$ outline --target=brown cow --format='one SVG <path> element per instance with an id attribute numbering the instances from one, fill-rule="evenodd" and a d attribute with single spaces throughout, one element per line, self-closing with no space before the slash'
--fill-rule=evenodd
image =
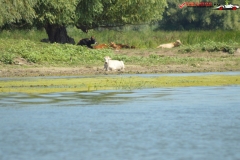
<path id="1" fill-rule="evenodd" d="M 117 45 L 121 47 L 122 48 L 133 49 L 137 48 L 135 46 L 131 46 L 127 44 L 115 44 Z"/>
<path id="2" fill-rule="evenodd" d="M 131 46 L 127 44 L 116 44 L 113 42 L 110 43 L 110 47 L 111 47 L 118 51 L 119 50 L 123 48 L 131 49 L 135 49 L 136 47 L 135 46 Z"/>
<path id="3" fill-rule="evenodd" d="M 105 49 L 109 47 L 107 44 L 101 44 L 93 46 L 94 49 Z"/>
<path id="4" fill-rule="evenodd" d="M 117 52 L 118 51 L 121 49 L 121 46 L 117 45 L 113 42 L 110 42 L 110 47 L 114 48 Z"/>

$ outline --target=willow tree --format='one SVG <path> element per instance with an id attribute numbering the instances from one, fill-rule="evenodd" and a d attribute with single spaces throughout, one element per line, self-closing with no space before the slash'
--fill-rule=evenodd
<path id="1" fill-rule="evenodd" d="M 34 8 L 36 13 L 36 17 L 35 21 L 39 28 L 40 27 L 44 27 L 48 36 L 48 38 L 51 43 L 55 42 L 60 43 L 70 43 L 75 44 L 74 39 L 70 37 L 67 35 L 66 26 L 73 24 L 74 24 L 75 14 L 75 9 L 77 4 L 77 0 L 67 0 L 69 1 L 61 0 L 38 0 L 38 1 Z"/>
<path id="2" fill-rule="evenodd" d="M 162 15 L 167 5 L 166 0 L 87 0 L 89 1 L 83 0 L 79 0 L 76 9 L 76 26 L 81 29 L 85 32 L 89 29 L 100 27 L 111 27 L 120 26 L 128 24 L 151 23 L 149 22 L 157 21 L 162 19 Z"/>
<path id="3" fill-rule="evenodd" d="M 36 5 L 37 0 L 23 0 L 25 1 L 19 0 L 0 0 L 0 27 L 6 25 L 8 25 L 13 24 L 11 25 L 17 24 L 15 25 L 22 24 L 32 24 L 34 20 L 36 17 L 36 15 L 33 7 Z"/>
<path id="4" fill-rule="evenodd" d="M 239 29 L 239 23 L 240 17 L 239 10 L 233 11 L 225 11 L 213 10 L 213 8 L 209 7 L 202 8 L 192 7 L 186 7 L 186 6 L 181 9 L 178 6 L 184 2 L 180 0 L 169 0 L 168 2 L 168 6 L 164 12 L 162 21 L 159 21 L 160 28 L 162 29 L 179 30 L 200 29 Z M 228 4 L 238 4 L 237 0 L 233 0 L 231 1 L 229 0 Z M 215 3 L 224 4 L 225 4 L 225 0 L 219 0 L 219 1 Z M 190 2 L 200 2 L 197 0 L 193 0 Z M 213 6 L 216 7 L 218 6 Z"/>
<path id="5" fill-rule="evenodd" d="M 98 27 L 110 27 L 123 25 L 127 24 L 131 24 L 148 23 L 154 21 L 160 20 L 162 18 L 162 14 L 167 4 L 165 0 L 66 0 L 25 0 L 24 3 L 20 0 L 5 0 L 3 4 L 1 1 L 0 18 L 0 26 L 7 23 L 13 23 L 18 20 L 27 21 L 33 23 L 39 27 L 44 27 L 47 33 L 50 42 L 67 43 L 74 43 L 73 39 L 67 35 L 66 27 L 69 25 L 74 25 L 78 28 L 85 32 L 91 29 Z M 1 15 L 6 12 L 11 13 L 11 18 L 7 15 Z M 5 8 L 11 8 L 8 10 Z M 1 18 L 3 19 L 1 22 Z M 20 14 L 21 16 L 17 15 Z"/>

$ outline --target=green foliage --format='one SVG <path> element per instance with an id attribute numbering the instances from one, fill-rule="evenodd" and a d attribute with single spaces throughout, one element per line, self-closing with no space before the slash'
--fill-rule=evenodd
<path id="1" fill-rule="evenodd" d="M 66 0 L 23 0 L 25 1 L 17 0 L 12 1 L 6 0 L 0 0 L 0 27 L 6 25 L 23 26 L 27 24 L 33 27 L 41 28 L 47 23 L 61 25 L 65 26 L 74 25 L 85 28 L 107 27 L 120 26 L 128 24 L 144 24 L 159 21 L 159 29 L 172 30 L 210 29 L 226 29 L 230 30 L 235 29 L 240 29 L 240 25 L 239 21 L 240 15 L 240 10 L 232 11 L 220 11 L 212 10 L 212 8 L 202 8 L 184 7 L 183 9 L 179 9 L 178 5 L 184 1 L 176 0 L 152 0 L 148 1 L 144 0 L 72 0 L 64 1 Z M 231 0 L 228 4 L 238 4 L 238 0 Z M 225 0 L 221 0 L 217 2 L 225 5 Z M 155 45 L 151 43 L 146 45 L 153 46 Z M 199 2 L 198 0 L 194 0 L 191 2 Z"/>
<path id="2" fill-rule="evenodd" d="M 13 64 L 15 56 L 14 54 L 3 53 L 1 56 L 0 61 L 5 64 Z"/>
<path id="3" fill-rule="evenodd" d="M 150 77 L 152 76 L 145 77 L 137 76 L 125 77 L 119 76 L 109 77 L 99 76 L 80 78 L 63 78 L 50 78 L 30 79 L 21 80 L 23 79 L 13 79 L 10 81 L 0 81 L 0 93 L 8 93 L 10 92 L 15 93 L 35 93 L 32 95 L 43 93 L 66 92 L 82 92 L 98 90 L 108 90 L 112 89 L 117 90 L 128 90 L 145 88 L 168 87 L 174 87 L 209 86 L 217 86 L 236 85 L 240 85 L 240 75 L 206 75 L 204 76 L 168 76 Z"/>
<path id="4" fill-rule="evenodd" d="M 166 0 L 153 0 L 149 1 L 143 0 L 115 0 L 110 1 L 106 0 L 91 0 L 85 1 L 83 0 L 78 3 L 76 10 L 76 16 L 77 22 L 80 26 L 82 25 L 91 27 L 98 26 L 111 26 L 127 24 L 143 23 L 147 23 L 149 22 L 158 20 L 162 18 L 162 14 L 166 5 Z"/>
<path id="5" fill-rule="evenodd" d="M 159 21 L 160 29 L 173 30 L 181 30 L 202 29 L 208 29 L 206 30 L 213 29 L 240 29 L 239 16 L 240 11 L 239 10 L 233 11 L 221 11 L 213 10 L 213 8 L 205 8 L 189 7 L 185 7 L 181 9 L 177 6 L 183 3 L 183 1 L 177 0 L 169 0 L 168 3 L 168 7 L 165 11 L 163 15 L 163 20 Z M 239 2 L 240 1 L 233 0 L 228 2 L 230 3 L 228 4 L 238 4 Z M 225 0 L 220 0 L 215 2 L 222 4 L 225 4 Z M 199 2 L 199 0 L 193 0 L 190 2 Z"/>
<path id="6" fill-rule="evenodd" d="M 80 31 L 74 27 L 68 27 L 67 30 L 70 36 L 74 38 L 76 42 L 83 38 L 89 38 L 92 36 L 94 36 L 99 44 L 105 43 L 108 44 L 111 42 L 126 44 L 132 45 L 138 48 L 144 49 L 145 48 L 155 48 L 159 45 L 165 43 L 173 42 L 180 38 L 183 45 L 187 45 L 192 46 L 196 44 L 200 44 L 207 41 L 210 41 L 226 43 L 231 42 L 236 43 L 240 43 L 240 31 L 225 31 L 221 30 L 203 31 L 202 30 L 196 31 L 190 30 L 192 31 L 153 31 L 149 30 L 137 31 L 122 31 L 106 30 L 102 31 L 92 30 L 87 34 Z M 14 39 L 17 41 L 19 41 L 23 39 L 28 40 L 35 42 L 39 42 L 42 39 L 47 37 L 47 35 L 44 31 L 34 30 L 23 30 L 7 31 L 3 30 L 5 31 L 0 32 L 0 38 L 5 39 L 5 38 Z M 17 42 L 12 42 L 15 43 Z"/>
<path id="7" fill-rule="evenodd" d="M 121 31 L 105 30 L 100 32 L 98 31 L 90 31 L 87 35 L 83 33 L 76 29 L 69 29 L 68 31 L 70 36 L 73 36 L 76 41 L 80 40 L 79 39 L 88 37 L 88 38 L 92 35 L 94 35 L 98 43 L 105 43 L 109 44 L 111 42 L 126 44 L 136 46 L 136 48 L 155 48 L 161 44 L 173 42 L 179 39 L 180 39 L 184 46 L 185 45 L 193 45 L 202 43 L 206 41 L 222 42 L 226 42 L 230 41 L 235 42 L 240 42 L 240 31 L 228 31 L 218 30 L 204 31 L 200 30 L 196 31 L 190 30 L 192 31 L 155 31 L 147 30 L 139 32 L 137 31 Z"/>
<path id="8" fill-rule="evenodd" d="M 42 39 L 47 37 L 47 34 L 43 31 L 37 30 L 31 29 L 33 30 L 4 30 L 0 32 L 0 38 L 4 38 L 15 39 L 17 41 L 24 39 L 27 40 L 34 41 L 36 42 L 41 40 Z"/>
<path id="9" fill-rule="evenodd" d="M 75 14 L 75 10 L 77 2 L 77 0 L 67 0 L 69 1 L 61 0 L 54 1 L 52 0 L 38 0 L 37 4 L 34 7 L 34 8 L 36 12 L 36 19 L 38 23 L 39 24 L 43 24 L 43 25 L 47 23 L 53 24 L 66 25 L 73 24 L 74 22 Z"/>
<path id="10" fill-rule="evenodd" d="M 2 0 L 0 3 L 1 7 L 0 12 L 0 26 L 7 24 L 19 22 L 21 24 L 25 22 L 32 24 L 37 27 L 43 27 L 46 23 L 67 26 L 72 25 L 83 26 L 87 28 L 94 28 L 98 26 L 110 26 L 141 23 L 148 23 L 154 21 L 160 20 L 162 18 L 162 14 L 166 5 L 166 0 L 153 0 L 149 1 L 143 0 L 110 0 L 112 1 L 104 0 L 67 0 L 69 1 L 61 0 L 28 0 L 24 1 L 16 0 L 12 1 Z"/>
<path id="11" fill-rule="evenodd" d="M 216 42 L 210 41 L 206 41 L 208 42 L 204 42 L 202 45 L 202 51 L 207 51 L 211 52 L 218 51 L 229 52 L 227 53 L 233 54 L 237 49 L 236 45 L 238 44 L 231 41 L 227 43 Z"/>
<path id="12" fill-rule="evenodd" d="M 34 42 L 27 40 L 16 41 L 12 39 L 0 39 L 0 47 L 4 52 L 3 57 L 0 62 L 11 64 L 14 60 L 15 57 L 25 58 L 28 62 L 44 65 L 56 65 L 60 66 L 71 65 L 85 66 L 98 65 L 103 65 L 103 57 L 108 56 L 114 59 L 123 60 L 127 64 L 149 65 L 149 66 L 161 64 L 187 64 L 191 62 L 204 61 L 204 59 L 187 57 L 186 58 L 164 57 L 155 54 L 151 54 L 148 56 L 143 57 L 141 56 L 133 56 L 131 57 L 123 55 L 117 54 L 113 54 L 112 50 L 107 49 L 103 50 L 99 50 L 89 49 L 85 47 L 66 44 L 63 45 L 55 43 L 54 44 L 50 44 L 38 42 Z"/>
<path id="13" fill-rule="evenodd" d="M 215 52 L 219 51 L 228 52 L 229 54 L 233 54 L 237 49 L 238 44 L 237 43 L 232 41 L 226 42 L 216 42 L 209 40 L 210 41 L 201 42 L 203 43 L 193 45 L 189 45 L 182 47 L 181 48 L 179 51 L 180 52 L 186 53 L 196 51 L 202 50 L 201 51 Z"/>
<path id="14" fill-rule="evenodd" d="M 54 43 L 55 44 L 50 44 L 25 40 L 17 41 L 13 39 L 0 39 L 0 48 L 2 48 L 3 53 L 4 53 L 2 58 L 0 60 L 1 62 L 6 63 L 12 63 L 15 56 L 16 57 L 20 57 L 25 59 L 29 62 L 40 64 L 67 65 L 97 65 L 102 64 L 103 58 L 104 56 L 109 55 L 107 56 L 112 56 L 112 51 L 110 50 L 100 50 L 102 51 L 89 49 L 85 47 L 66 44 L 63 45 Z"/>
<path id="15" fill-rule="evenodd" d="M 23 0 L 25 1 L 19 0 L 10 1 L 8 0 L 1 0 L 0 3 L 0 26 L 3 26 L 4 24 L 17 23 L 22 21 L 32 24 L 35 17 L 35 12 L 33 8 L 37 1 L 38 0 Z"/>
<path id="16" fill-rule="evenodd" d="M 75 45 L 50 43 L 43 43 L 39 42 L 38 38 L 33 38 L 39 36 L 44 38 L 45 34 L 38 31 L 16 31 L 12 32 L 6 31 L 0 33 L 0 52 L 1 56 L 0 61 L 6 64 L 12 64 L 15 57 L 23 58 L 29 62 L 44 65 L 62 66 L 71 65 L 84 66 L 103 65 L 103 57 L 108 56 L 114 59 L 122 60 L 127 64 L 133 64 L 145 66 L 149 66 L 163 64 L 192 64 L 200 62 L 207 62 L 209 58 L 185 57 L 175 57 L 159 55 L 156 48 L 159 44 L 172 42 L 178 39 L 182 41 L 183 45 L 177 49 L 181 53 L 197 52 L 206 51 L 211 52 L 216 51 L 223 51 L 232 54 L 239 46 L 240 37 L 237 36 L 240 32 L 232 31 L 194 31 L 186 32 L 188 31 L 175 32 L 153 32 L 149 31 L 143 32 L 138 32 L 134 31 L 130 32 L 105 31 L 101 32 L 91 31 L 87 36 L 78 30 L 69 30 L 70 35 L 79 40 L 80 39 L 94 35 L 99 44 L 112 42 L 126 44 L 135 45 L 137 49 L 127 50 L 136 56 L 130 56 L 124 55 L 124 49 L 122 54 L 114 54 L 112 49 L 97 50 Z"/>

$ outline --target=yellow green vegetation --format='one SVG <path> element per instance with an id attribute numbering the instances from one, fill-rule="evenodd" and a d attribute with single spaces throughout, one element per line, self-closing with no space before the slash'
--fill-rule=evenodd
<path id="1" fill-rule="evenodd" d="M 128 77 L 101 77 L 79 78 L 57 78 L 47 79 L 49 78 L 43 79 L 17 79 L 4 81 L 0 81 L 0 92 L 11 92 L 34 93 L 40 93 L 63 92 L 86 91 L 117 89 L 116 90 L 122 89 L 127 90 L 143 88 L 171 87 L 176 87 L 199 86 L 212 86 L 235 85 L 240 85 L 240 75 L 229 76 L 221 75 L 209 75 L 207 76 L 171 76 L 149 77 L 140 77 L 136 76 Z"/>

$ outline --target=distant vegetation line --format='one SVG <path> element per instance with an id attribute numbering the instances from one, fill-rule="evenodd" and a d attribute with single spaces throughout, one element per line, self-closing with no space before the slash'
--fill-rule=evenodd
<path id="1" fill-rule="evenodd" d="M 153 31 L 149 30 L 139 31 L 118 31 L 110 30 L 98 31 L 92 30 L 87 33 L 88 34 L 84 33 L 78 29 L 74 28 L 68 28 L 69 35 L 75 39 L 76 43 L 82 38 L 87 38 L 93 36 L 95 37 L 98 43 L 107 43 L 107 44 L 111 42 L 127 44 L 133 45 L 139 48 L 156 48 L 159 44 L 173 42 L 179 39 L 185 45 L 192 45 L 202 43 L 207 41 L 222 42 L 226 43 L 231 42 L 240 43 L 240 31 L 235 31 L 215 30 L 207 31 L 203 30 L 181 31 Z M 5 31 L 0 32 L 0 38 L 2 39 L 9 38 L 17 40 L 25 39 L 37 42 L 44 38 L 47 38 L 47 35 L 44 30 L 19 30 L 9 31 L 3 30 Z"/>

